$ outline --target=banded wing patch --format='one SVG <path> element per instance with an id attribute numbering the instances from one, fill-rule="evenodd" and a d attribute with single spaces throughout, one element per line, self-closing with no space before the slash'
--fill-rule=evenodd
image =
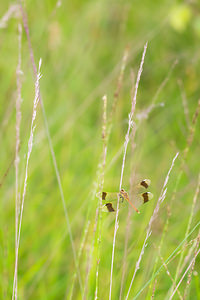
<path id="1" fill-rule="evenodd" d="M 107 208 L 108 212 L 114 212 L 115 210 L 112 205 L 112 203 L 106 203 L 105 206 Z"/>

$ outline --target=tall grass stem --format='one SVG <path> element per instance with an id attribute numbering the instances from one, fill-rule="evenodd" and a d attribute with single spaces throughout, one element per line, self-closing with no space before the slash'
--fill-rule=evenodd
<path id="1" fill-rule="evenodd" d="M 135 109 L 136 103 L 137 93 L 139 85 L 140 79 L 142 73 L 145 56 L 147 48 L 147 42 L 144 47 L 144 49 L 141 61 L 139 70 L 137 76 L 135 88 L 135 92 L 131 102 L 131 111 L 129 115 L 129 119 L 128 128 L 125 138 L 124 147 L 124 152 L 122 164 L 120 182 L 119 186 L 119 190 L 121 190 L 122 186 L 123 177 L 125 164 L 127 148 L 128 147 L 130 131 L 131 131 L 133 124 L 133 117 Z M 119 224 L 118 225 L 119 205 L 119 198 L 118 196 L 116 215 L 115 220 L 115 224 L 113 242 L 112 254 L 111 263 L 110 283 L 109 298 L 109 300 L 111 300 L 112 294 L 112 284 L 113 274 L 114 258 L 115 252 L 116 236 Z"/>

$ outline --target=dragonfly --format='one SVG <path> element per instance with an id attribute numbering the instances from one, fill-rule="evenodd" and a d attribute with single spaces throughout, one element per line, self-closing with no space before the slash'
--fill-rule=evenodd
<path id="1" fill-rule="evenodd" d="M 115 212 L 116 210 L 114 206 L 118 200 L 119 197 L 120 204 L 121 203 L 127 201 L 138 214 L 140 213 L 140 212 L 130 200 L 128 192 L 127 192 L 123 189 L 121 189 L 120 192 L 116 192 L 110 193 L 112 192 L 106 192 L 98 193 L 98 197 L 100 196 L 102 200 L 103 206 L 102 205 L 102 210 L 108 212 Z M 141 181 L 136 185 L 135 190 L 143 189 L 143 191 L 142 193 L 138 193 L 137 191 L 135 198 L 139 198 L 143 205 L 149 201 L 153 198 L 153 194 L 151 192 L 147 191 L 146 191 L 151 183 L 150 179 L 145 179 Z"/>

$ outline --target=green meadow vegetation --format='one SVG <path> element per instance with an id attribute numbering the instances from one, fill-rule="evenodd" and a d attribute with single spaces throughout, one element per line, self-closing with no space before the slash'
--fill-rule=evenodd
<path id="1" fill-rule="evenodd" d="M 59 299 L 200 299 L 200 142 L 200 4 L 198 0 L 188 1 L 169 0 L 157 1 L 136 1 L 77 0 L 71 1 L 55 0 L 13 1 L 0 2 L 0 88 L 1 94 L 0 123 L 0 299 L 6 300 Z M 140 215 L 127 203 L 122 203 L 116 199 L 116 212 L 108 213 L 102 210 L 103 200 L 99 196 L 103 192 L 119 192 L 122 188 L 129 193 L 130 201 L 139 209 Z M 135 185 L 145 178 L 152 180 L 149 190 L 155 196 L 148 202 L 138 207 Z"/>

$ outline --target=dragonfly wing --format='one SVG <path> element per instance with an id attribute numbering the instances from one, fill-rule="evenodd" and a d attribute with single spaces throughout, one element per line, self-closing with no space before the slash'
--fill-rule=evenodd
<path id="1" fill-rule="evenodd" d="M 123 194 L 122 196 L 120 191 L 120 193 L 112 193 L 102 192 L 102 201 L 103 205 L 102 207 L 102 211 L 107 212 L 116 212 L 117 208 L 117 204 L 118 198 L 119 196 L 120 205 L 120 207 L 124 199 Z"/>
<path id="2" fill-rule="evenodd" d="M 145 188 L 146 189 L 150 186 L 151 182 L 151 180 L 149 179 L 145 179 L 143 180 L 138 184 L 141 186 Z"/>
<path id="3" fill-rule="evenodd" d="M 145 192 L 141 194 L 140 193 L 140 197 L 142 197 L 143 203 L 145 203 L 149 201 L 153 198 L 153 194 L 150 192 Z"/>
<path id="4" fill-rule="evenodd" d="M 102 211 L 107 212 L 115 212 L 115 210 L 112 204 L 112 203 L 109 202 L 105 204 L 102 206 Z"/>
<path id="5" fill-rule="evenodd" d="M 132 198 L 132 201 L 136 207 L 142 206 L 141 205 L 146 203 L 152 199 L 153 198 L 153 194 L 150 192 L 145 191 L 145 192 L 138 194 L 134 194 Z"/>
<path id="6" fill-rule="evenodd" d="M 114 192 L 116 193 L 106 192 L 102 192 L 101 197 L 102 197 L 102 201 L 109 202 L 117 201 L 118 197 L 118 193 Z"/>
<path id="7" fill-rule="evenodd" d="M 106 201 L 113 202 L 111 201 L 116 201 L 118 198 L 118 193 L 114 192 L 116 193 L 108 192 L 106 192 L 102 191 L 104 192 L 99 192 L 96 194 L 97 198 L 100 198 L 104 201 L 102 202 Z"/>
<path id="8" fill-rule="evenodd" d="M 144 179 L 142 180 L 138 183 L 138 184 L 133 187 L 134 193 L 138 193 L 137 194 L 141 193 L 149 188 L 150 184 L 151 184 L 151 180 L 149 179 Z"/>

